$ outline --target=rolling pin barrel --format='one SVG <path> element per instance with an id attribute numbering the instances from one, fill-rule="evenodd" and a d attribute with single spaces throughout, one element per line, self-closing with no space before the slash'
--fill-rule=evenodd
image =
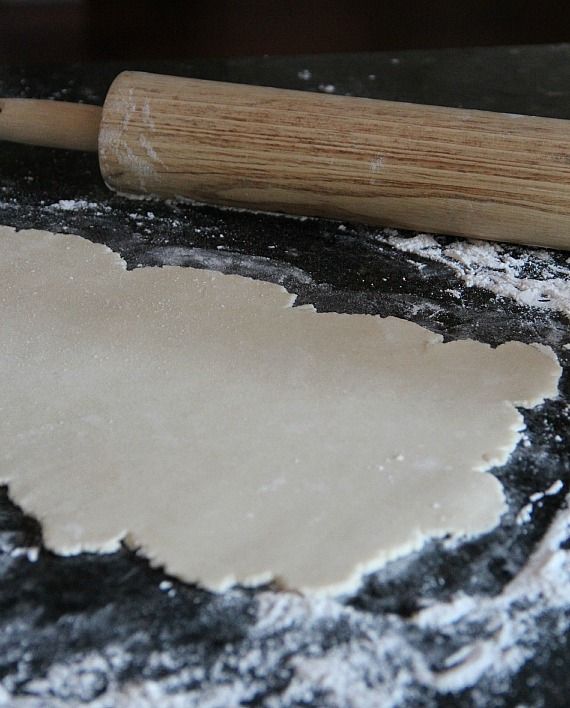
<path id="1" fill-rule="evenodd" d="M 329 217 L 450 234 L 570 248 L 570 129 L 567 121 L 310 93 L 129 72 L 118 75 L 105 101 L 99 139 L 100 167 L 108 185 L 119 192 L 190 198 L 195 201 L 260 210 Z"/>
<path id="2" fill-rule="evenodd" d="M 98 150 L 102 174 L 109 187 L 123 193 L 187 198 L 195 201 L 257 210 L 326 217 L 481 238 L 570 249 L 570 121 L 419 105 L 223 83 L 126 71 L 113 82 L 103 107 L 24 99 L 0 99 L 0 139 L 81 150 Z"/>

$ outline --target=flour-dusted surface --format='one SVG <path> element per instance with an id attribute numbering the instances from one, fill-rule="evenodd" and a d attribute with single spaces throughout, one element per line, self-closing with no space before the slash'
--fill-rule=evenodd
<path id="1" fill-rule="evenodd" d="M 397 231 L 388 230 L 379 239 L 406 253 L 410 253 L 448 266 L 467 288 L 478 287 L 489 291 L 502 298 L 509 298 L 521 305 L 533 308 L 551 309 L 563 313 L 570 319 L 570 255 L 566 260 L 566 264 L 562 264 L 547 251 L 536 249 L 522 249 L 497 243 L 462 239 L 450 243 L 448 239 L 438 241 L 433 235 L 421 234 L 408 238 L 399 236 Z M 462 291 L 449 289 L 449 293 L 460 300 Z M 418 262 L 419 269 L 425 267 L 425 263 Z"/>
<path id="2" fill-rule="evenodd" d="M 564 611 L 570 602 L 570 513 L 565 505 L 520 572 L 496 596 L 456 593 L 446 600 L 427 600 L 412 616 L 376 615 L 327 599 L 311 599 L 288 593 L 231 591 L 220 597 L 208 597 L 173 581 L 145 582 L 135 595 L 143 605 L 162 595 L 162 613 L 154 620 L 159 623 L 170 613 L 176 616 L 178 625 L 157 641 L 156 634 L 139 630 L 130 636 L 124 634 L 137 626 L 137 616 L 128 611 L 125 617 L 120 603 L 101 611 L 124 626 L 106 643 L 90 649 L 67 650 L 62 657 L 56 656 L 42 676 L 35 678 L 30 657 L 43 655 L 42 645 L 54 643 L 53 626 L 38 626 L 31 615 L 22 620 L 17 631 L 33 633 L 33 645 L 14 651 L 6 634 L 0 644 L 22 668 L 3 682 L 5 704 L 36 706 L 48 697 L 53 707 L 86 702 L 98 708 L 109 706 L 211 706 L 260 704 L 274 706 L 307 704 L 366 706 L 440 705 L 446 696 L 454 704 L 465 702 L 483 708 L 492 696 L 496 705 L 512 705 L 533 696 L 532 705 L 562 705 L 566 695 L 562 684 L 558 693 L 552 688 L 547 702 L 532 684 L 555 648 L 556 636 L 570 632 L 570 620 Z M 63 630 L 72 643 L 97 627 L 95 623 L 63 623 Z M 512 676 L 530 662 L 529 686 L 512 684 Z M 117 592 L 119 598 L 135 588 L 142 570 L 136 570 Z M 564 677 L 565 666 L 552 666 L 552 683 Z M 10 697 L 24 686 L 26 691 L 14 703 Z M 537 656 L 537 646 L 549 646 L 549 653 Z"/>
<path id="3" fill-rule="evenodd" d="M 542 596 L 533 592 L 487 622 L 475 608 L 473 622 L 459 610 L 499 598 L 540 547 L 554 518 L 564 518 L 570 471 L 568 432 L 570 421 L 568 373 L 563 374 L 560 397 L 524 415 L 527 428 L 508 465 L 493 471 L 505 489 L 508 508 L 494 532 L 465 543 L 435 542 L 369 577 L 358 594 L 339 600 L 316 603 L 266 590 L 259 601 L 257 592 L 240 590 L 216 595 L 176 582 L 126 550 L 107 556 L 54 557 L 44 550 L 38 527 L 4 498 L 0 506 L 0 672 L 5 704 L 73 706 L 91 700 L 99 705 L 138 705 L 143 694 L 149 704 L 222 706 L 248 694 L 252 705 L 345 705 L 347 677 L 359 676 L 353 705 L 367 705 L 385 694 L 383 683 L 394 687 L 393 703 L 403 706 L 565 706 L 569 692 L 568 603 L 561 591 L 569 582 L 563 564 L 570 542 L 551 539 L 552 548 L 532 570 L 544 580 Z M 318 310 L 391 315 L 409 319 L 449 339 L 475 338 L 495 346 L 507 340 L 539 341 L 552 347 L 566 367 L 570 358 L 568 321 L 560 311 L 525 305 L 481 287 L 468 287 L 451 265 L 402 251 L 384 240 L 395 233 L 310 219 L 300 220 L 152 202 L 132 202 L 109 194 L 98 179 L 95 157 L 3 144 L 0 166 L 0 222 L 23 228 L 35 227 L 78 234 L 110 246 L 127 260 L 128 268 L 165 263 L 212 267 L 274 282 L 300 294 L 298 302 L 314 302 Z M 1 94 L 98 102 L 116 71 L 129 68 L 313 90 L 330 83 L 340 93 L 570 118 L 570 48 L 562 46 L 375 55 L 194 62 L 187 64 L 63 68 L 33 71 L 0 68 Z M 434 602 L 436 627 L 413 620 L 423 607 Z M 435 681 L 422 667 L 438 674 L 458 663 L 453 680 Z M 549 262 L 566 269 L 568 253 L 548 251 Z M 516 257 L 537 252 L 505 245 L 503 253 Z M 476 645 L 481 638 L 499 641 L 506 651 Z M 562 487 L 555 495 L 544 493 L 560 480 Z M 451 245 L 458 239 L 434 237 L 438 243 Z M 74 202 L 74 208 L 61 208 L 60 201 Z M 462 647 L 470 661 L 460 661 Z M 522 524 L 516 516 L 526 507 Z M 385 637 L 384 649 L 373 649 Z"/>

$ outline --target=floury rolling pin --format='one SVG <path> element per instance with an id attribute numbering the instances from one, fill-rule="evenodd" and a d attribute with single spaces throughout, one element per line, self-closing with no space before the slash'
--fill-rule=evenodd
<path id="1" fill-rule="evenodd" d="M 570 121 L 337 96 L 131 72 L 120 73 L 110 88 L 103 107 L 24 99 L 0 99 L 0 139 L 54 147 L 98 151 L 101 172 L 108 187 L 123 193 L 187 198 L 206 203 L 267 211 L 334 218 L 443 233 L 570 249 Z"/>

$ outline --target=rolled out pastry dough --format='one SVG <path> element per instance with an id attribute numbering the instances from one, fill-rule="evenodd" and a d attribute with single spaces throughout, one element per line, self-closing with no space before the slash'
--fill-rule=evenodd
<path id="1" fill-rule="evenodd" d="M 338 592 L 356 586 L 362 573 L 444 534 L 476 534 L 493 528 L 505 508 L 500 482 L 486 470 L 507 460 L 524 424 L 515 406 L 533 407 L 556 392 L 560 369 L 550 349 L 510 342 L 495 349 L 474 341 L 442 342 L 441 337 L 405 320 L 316 312 L 310 307 L 292 308 L 295 296 L 272 284 L 193 268 L 168 267 L 127 270 L 119 255 L 79 237 L 0 227 L 1 369 L 0 475 L 16 502 L 42 522 L 46 545 L 62 554 L 115 549 L 122 539 L 139 548 L 153 561 L 182 578 L 217 590 L 235 582 L 255 583 L 272 577 L 303 591 Z"/>

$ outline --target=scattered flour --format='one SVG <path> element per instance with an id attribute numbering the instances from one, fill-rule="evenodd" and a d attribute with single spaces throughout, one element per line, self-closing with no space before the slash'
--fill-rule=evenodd
<path id="1" fill-rule="evenodd" d="M 63 211 L 93 210 L 100 209 L 100 205 L 92 202 L 88 202 L 85 200 L 70 200 L 62 199 L 57 202 L 47 208 Z"/>
<path id="2" fill-rule="evenodd" d="M 312 279 L 310 275 L 299 268 L 287 263 L 261 256 L 245 255 L 228 250 L 223 246 L 216 246 L 217 251 L 195 247 L 175 246 L 158 246 L 147 251 L 145 255 L 150 263 L 158 265 L 188 266 L 199 267 L 226 273 L 236 273 L 258 279 L 265 279 L 282 285 L 290 279 L 298 283 L 311 283 Z"/>
<path id="3" fill-rule="evenodd" d="M 516 522 L 519 526 L 530 521 L 534 507 L 534 504 L 541 501 L 546 496 L 552 496 L 556 495 L 562 490 L 564 486 L 561 480 L 557 480 L 546 489 L 546 490 L 533 493 L 529 497 L 529 503 L 526 504 L 521 508 L 516 517 Z"/>
<path id="4" fill-rule="evenodd" d="M 516 520 L 517 525 L 522 525 L 527 523 L 532 519 L 533 505 L 531 501 L 522 507 L 518 513 L 515 520 Z"/>
<path id="5" fill-rule="evenodd" d="M 371 706 L 436 705 L 443 696 L 467 690 L 483 682 L 504 696 L 510 676 L 545 649 L 540 645 L 540 619 L 557 613 L 560 633 L 570 630 L 570 619 L 564 611 L 570 603 L 570 551 L 565 548 L 570 534 L 570 511 L 563 507 L 522 571 L 496 596 L 469 596 L 461 592 L 448 601 L 429 601 L 409 620 L 390 614 L 373 615 L 343 605 L 332 599 L 307 598 L 291 593 L 260 592 L 257 596 L 257 619 L 242 642 L 224 644 L 212 665 L 205 666 L 200 660 L 190 661 L 175 649 L 151 652 L 141 676 L 126 682 L 120 680 L 132 660 L 128 650 L 111 644 L 96 652 L 78 653 L 74 660 L 54 663 L 45 677 L 30 680 L 25 687 L 28 698 L 12 699 L 10 705 L 36 706 L 39 697 L 51 695 L 50 706 L 67 706 L 89 698 L 91 707 L 138 705 L 143 708 L 159 704 L 166 708 L 255 704 L 272 676 L 280 688 L 263 696 L 263 705 L 276 708 L 286 705 Z M 481 708 L 490 704 L 487 691 L 472 691 L 469 704 Z M 323 637 L 344 626 L 348 642 L 325 642 Z M 425 652 L 426 643 L 439 647 L 437 659 Z M 561 486 L 557 482 L 544 492 L 552 494 Z M 11 685 L 6 678 L 2 686 L 9 697 Z M 426 703 L 427 691 L 437 698 Z"/>
<path id="6" fill-rule="evenodd" d="M 531 495 L 530 500 L 534 502 L 541 499 L 545 496 L 553 496 L 559 493 L 563 488 L 563 484 L 561 480 L 557 480 L 546 489 L 542 492 L 537 492 Z"/>
<path id="7" fill-rule="evenodd" d="M 378 239 L 406 253 L 411 253 L 449 266 L 460 280 L 468 287 L 479 287 L 490 291 L 501 297 L 510 298 L 522 305 L 559 311 L 570 318 L 570 266 L 559 266 L 548 252 L 541 250 L 528 250 L 513 255 L 508 247 L 492 242 L 468 240 L 459 240 L 450 244 L 441 244 L 430 234 L 422 234 L 409 238 L 402 237 L 387 229 Z"/>

